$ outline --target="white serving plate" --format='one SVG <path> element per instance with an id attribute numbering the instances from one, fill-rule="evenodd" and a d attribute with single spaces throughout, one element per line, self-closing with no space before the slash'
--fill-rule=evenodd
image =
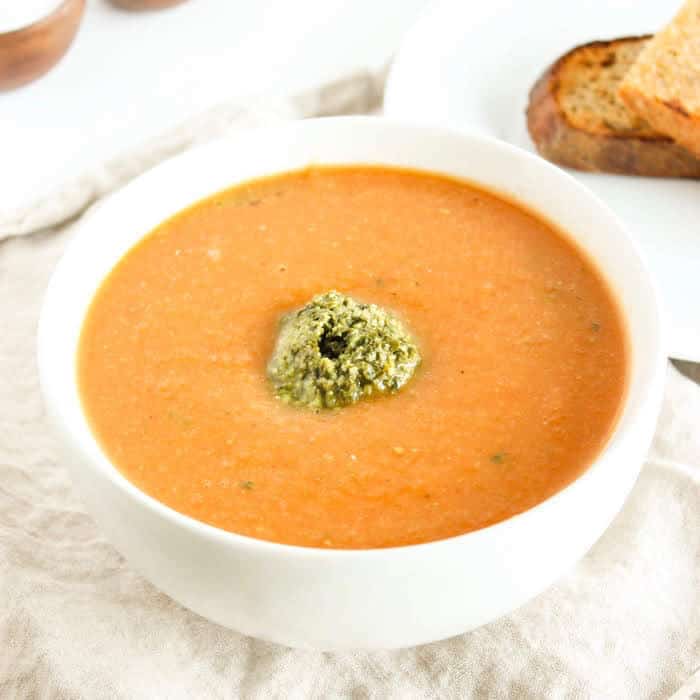
<path id="1" fill-rule="evenodd" d="M 670 19 L 681 1 L 637 0 L 583 0 L 573 3 L 556 0 L 490 0 L 486 2 L 445 1 L 435 5 L 408 33 L 396 57 L 387 83 L 384 110 L 388 117 L 415 119 L 467 129 L 503 140 L 535 152 L 526 129 L 524 113 L 531 85 L 546 67 L 565 51 L 587 41 L 654 32 Z M 639 244 L 661 292 L 662 301 L 668 320 L 668 351 L 672 357 L 700 362 L 700 182 L 591 174 L 568 171 L 606 202 L 624 221 Z"/>
<path id="2" fill-rule="evenodd" d="M 139 572 L 176 600 L 207 618 L 247 634 L 292 646 L 324 649 L 405 647 L 445 638 L 484 624 L 517 607 L 553 583 L 583 555 L 607 527 L 620 508 L 639 473 L 656 425 L 666 373 L 657 298 L 651 279 L 622 223 L 604 204 L 561 170 L 516 148 L 493 139 L 430 126 L 417 126 L 379 118 L 348 117 L 294 122 L 274 128 L 245 131 L 229 139 L 192 150 L 162 164 L 128 184 L 85 218 L 57 267 L 47 289 L 38 329 L 38 367 L 47 410 L 65 449 L 65 461 L 81 494 L 106 535 Z M 587 471 L 562 491 L 522 514 L 478 531 L 427 544 L 371 550 L 330 550 L 283 545 L 225 532 L 174 511 L 137 489 L 112 465 L 93 436 L 83 412 L 77 386 L 76 358 L 80 331 L 88 306 L 100 283 L 125 252 L 164 219 L 208 195 L 246 180 L 315 164 L 365 164 L 369 163 L 403 166 L 439 172 L 477 182 L 527 204 L 561 226 L 596 263 L 618 299 L 630 333 L 630 372 L 628 393 L 611 440 Z"/>

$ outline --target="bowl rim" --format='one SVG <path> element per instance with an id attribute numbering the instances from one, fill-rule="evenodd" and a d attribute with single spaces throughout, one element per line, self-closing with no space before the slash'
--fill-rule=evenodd
<path id="1" fill-rule="evenodd" d="M 71 5 L 75 5 L 79 10 L 80 15 L 84 14 L 85 6 L 85 0 L 60 0 L 54 9 L 47 14 L 33 21 L 28 24 L 5 31 L 0 31 L 0 42 L 6 39 L 15 39 L 20 38 L 20 35 L 27 34 L 42 30 L 52 24 L 62 19 L 66 18 L 61 15 L 64 15 L 72 9 Z"/>
<path id="2" fill-rule="evenodd" d="M 49 299 L 69 253 L 80 247 L 91 213 L 86 214 L 76 234 L 65 248 L 50 278 L 42 302 L 37 334 L 37 360 L 40 384 L 49 418 L 73 451 L 81 454 L 91 469 L 100 471 L 113 485 L 142 507 L 176 527 L 183 528 L 193 535 L 215 541 L 225 546 L 305 559 L 362 560 L 408 556 L 430 549 L 450 547 L 491 537 L 495 533 L 506 534 L 530 519 L 542 517 L 579 492 L 602 471 L 614 466 L 614 457 L 631 438 L 651 399 L 660 406 L 666 363 L 664 323 L 658 290 L 638 246 L 619 217 L 586 187 L 564 171 L 541 158 L 509 143 L 474 132 L 417 121 L 361 115 L 324 117 L 286 122 L 270 126 L 253 127 L 255 131 L 289 131 L 291 135 L 298 129 L 314 129 L 316 124 L 338 123 L 374 126 L 381 122 L 380 128 L 400 128 L 423 132 L 439 132 L 447 138 L 472 140 L 517 159 L 538 162 L 536 166 L 553 172 L 577 191 L 577 197 L 584 197 L 601 211 L 634 255 L 653 302 L 653 308 L 648 309 L 655 331 L 653 348 L 646 348 L 652 357 L 647 374 L 637 380 L 644 388 L 643 394 L 634 404 L 631 399 L 631 367 L 627 388 L 614 426 L 604 446 L 581 474 L 563 488 L 530 508 L 486 527 L 449 537 L 419 543 L 386 547 L 345 549 L 314 547 L 281 543 L 224 530 L 177 511 L 143 491 L 126 478 L 105 454 L 91 429 L 86 414 L 82 412 L 90 437 L 99 447 L 99 464 L 83 451 L 78 432 L 61 411 L 61 398 L 54 389 L 49 367 L 47 318 L 50 307 Z M 180 162 L 225 143 L 235 143 L 237 136 L 207 142 L 165 160 L 135 178 L 108 198 L 118 197 L 120 192 L 139 187 L 143 179 L 169 169 L 174 162 Z M 512 201 L 540 214 L 538 209 L 524 200 L 509 196 Z M 432 171 L 425 168 L 414 168 L 419 172 L 434 172 L 465 180 L 437 167 Z M 154 229 L 150 228 L 128 247 L 128 251 Z M 628 322 L 628 314 L 620 302 L 620 308 L 624 321 Z M 283 174 L 289 169 L 272 170 L 267 175 Z M 216 193 L 212 192 L 194 200 L 193 205 Z M 113 262 L 110 271 L 124 255 L 125 251 Z M 171 217 L 191 204 L 173 210 Z M 73 372 L 72 382 L 77 385 L 77 372 Z M 545 220 L 558 225 L 553 218 L 545 216 Z M 632 339 L 628 333 L 628 341 L 632 352 Z M 585 251 L 594 263 L 596 257 Z M 381 157 L 374 164 L 383 164 Z"/>

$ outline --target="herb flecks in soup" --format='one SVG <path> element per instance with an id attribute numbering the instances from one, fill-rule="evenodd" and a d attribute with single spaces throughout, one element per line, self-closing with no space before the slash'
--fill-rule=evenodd
<path id="1" fill-rule="evenodd" d="M 276 345 L 268 366 L 268 374 L 278 397 L 288 403 L 316 410 L 346 406 L 376 395 L 397 392 L 413 375 L 420 362 L 420 355 L 417 347 L 400 320 L 388 311 L 374 304 L 362 303 L 335 290 L 315 297 L 301 309 L 288 314 L 282 319 Z"/>
<path id="2" fill-rule="evenodd" d="M 87 315 L 80 344 L 79 377 L 82 400 L 93 431 L 111 461 L 137 487 L 176 510 L 220 528 L 266 540 L 319 547 L 371 548 L 431 541 L 483 528 L 534 506 L 575 480 L 599 454 L 615 425 L 625 390 L 627 361 L 625 332 L 615 301 L 596 268 L 566 236 L 521 206 L 462 182 L 418 172 L 366 167 L 309 169 L 238 186 L 199 203 L 169 219 L 127 253 L 102 284 Z M 267 374 L 282 316 L 304 306 L 319 292 L 333 289 L 388 310 L 404 321 L 420 348 L 421 367 L 396 394 L 331 410 L 304 410 L 277 399 Z"/>

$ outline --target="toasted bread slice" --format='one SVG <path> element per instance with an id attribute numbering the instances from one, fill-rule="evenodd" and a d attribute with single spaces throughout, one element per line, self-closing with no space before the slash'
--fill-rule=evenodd
<path id="1" fill-rule="evenodd" d="M 669 136 L 695 154 L 700 157 L 700 0 L 687 0 L 672 22 L 649 41 L 620 85 L 619 94 L 626 104 L 659 131 Z"/>
<path id="2" fill-rule="evenodd" d="M 700 178 L 700 160 L 666 136 L 659 133 L 620 100 L 618 90 L 621 81 L 649 40 L 649 36 L 622 38 L 610 41 L 596 41 L 574 48 L 551 65 L 532 88 L 527 113 L 527 123 L 530 134 L 540 154 L 546 158 L 561 165 L 587 171 L 635 175 L 667 177 Z"/>

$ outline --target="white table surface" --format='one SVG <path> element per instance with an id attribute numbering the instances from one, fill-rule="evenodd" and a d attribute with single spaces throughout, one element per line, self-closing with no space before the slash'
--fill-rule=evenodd
<path id="1" fill-rule="evenodd" d="M 80 32 L 65 58 L 45 78 L 18 90 L 0 94 L 0 210 L 9 211 L 83 170 L 144 140 L 223 100 L 264 92 L 287 93 L 327 80 L 356 68 L 379 66 L 394 52 L 402 36 L 427 4 L 427 0 L 193 0 L 169 10 L 149 13 L 129 13 L 115 9 L 105 0 L 89 0 Z"/>

